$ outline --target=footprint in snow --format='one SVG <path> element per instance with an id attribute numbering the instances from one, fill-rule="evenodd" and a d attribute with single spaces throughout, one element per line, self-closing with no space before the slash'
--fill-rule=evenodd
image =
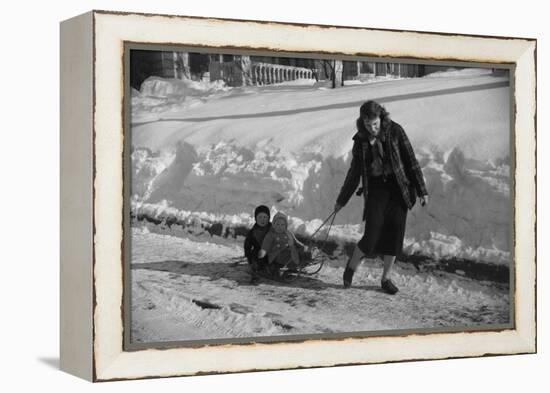
<path id="1" fill-rule="evenodd" d="M 311 307 L 315 307 L 318 301 L 317 299 L 308 299 L 306 303 L 307 305 L 307 306 Z"/>
<path id="2" fill-rule="evenodd" d="M 294 326 L 287 324 L 279 320 L 272 320 L 272 322 L 273 324 L 282 328 L 286 331 L 288 331 L 294 329 Z"/>
<path id="3" fill-rule="evenodd" d="M 253 309 L 249 307 L 236 303 L 231 303 L 229 306 L 230 310 L 236 313 L 242 314 L 244 315 L 253 312 Z"/>

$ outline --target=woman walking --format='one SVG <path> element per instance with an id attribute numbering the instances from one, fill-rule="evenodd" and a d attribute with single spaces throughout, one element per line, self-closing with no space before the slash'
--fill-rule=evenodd
<path id="1" fill-rule="evenodd" d="M 363 219 L 365 223 L 364 235 L 357 244 L 345 269 L 343 277 L 344 288 L 351 286 L 354 273 L 364 256 L 383 255 L 384 266 L 381 281 L 381 287 L 386 293 L 394 294 L 399 290 L 389 277 L 397 255 L 401 254 L 405 232 L 407 210 L 413 207 L 418 195 L 423 206 L 428 203 L 428 195 L 423 175 L 405 131 L 400 125 L 389 118 L 389 113 L 377 101 L 367 101 L 360 108 L 360 116 L 356 121 L 357 131 L 353 138 L 352 159 L 351 164 L 335 205 L 336 213 L 349 201 L 362 179 L 362 188 L 358 191 L 358 195 L 362 194 L 364 198 Z"/>

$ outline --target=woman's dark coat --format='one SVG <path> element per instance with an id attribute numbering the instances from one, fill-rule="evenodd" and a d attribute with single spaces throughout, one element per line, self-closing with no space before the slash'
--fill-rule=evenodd
<path id="1" fill-rule="evenodd" d="M 384 119 L 381 124 L 381 139 L 385 145 L 385 151 L 389 153 L 389 159 L 405 204 L 410 209 L 415 205 L 417 195 L 423 196 L 428 194 L 426 188 L 423 175 L 410 142 L 403 128 L 397 123 L 389 119 Z M 358 118 L 357 123 L 358 132 L 353 136 L 354 144 L 352 150 L 352 161 L 336 203 L 344 207 L 357 188 L 362 178 L 362 189 L 365 205 L 368 197 L 368 167 L 372 161 L 372 156 L 369 135 L 364 126 L 362 120 Z M 365 219 L 365 210 L 362 217 Z"/>

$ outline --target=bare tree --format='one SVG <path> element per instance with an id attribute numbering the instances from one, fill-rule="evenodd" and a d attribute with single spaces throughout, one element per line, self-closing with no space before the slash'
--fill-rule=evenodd
<path id="1" fill-rule="evenodd" d="M 324 72 L 332 82 L 332 89 L 340 86 L 344 86 L 343 69 L 343 61 L 339 60 L 322 60 L 321 63 Z"/>

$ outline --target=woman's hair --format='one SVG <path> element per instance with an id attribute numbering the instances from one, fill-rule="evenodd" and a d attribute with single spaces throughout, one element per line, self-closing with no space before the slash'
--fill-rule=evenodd
<path id="1" fill-rule="evenodd" d="M 384 107 L 377 102 L 373 100 L 369 100 L 362 104 L 360 108 L 360 118 L 366 118 L 370 120 L 379 117 L 384 124 L 389 118 L 389 114 Z"/>
<path id="2" fill-rule="evenodd" d="M 356 121 L 356 125 L 359 132 L 367 132 L 364 125 L 363 119 L 367 119 L 371 120 L 377 117 L 380 117 L 382 130 L 386 129 L 389 125 L 391 121 L 389 114 L 383 106 L 373 100 L 369 100 L 362 104 L 360 108 L 360 116 Z"/>

